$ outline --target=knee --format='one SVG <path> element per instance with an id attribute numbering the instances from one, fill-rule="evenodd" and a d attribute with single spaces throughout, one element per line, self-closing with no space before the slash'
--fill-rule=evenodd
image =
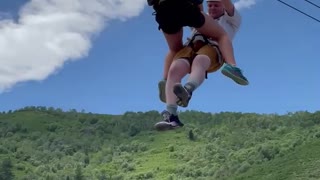
<path id="1" fill-rule="evenodd" d="M 201 68 L 205 70 L 207 70 L 210 66 L 211 62 L 210 58 L 206 55 L 197 55 L 193 62 L 193 67 L 196 67 Z"/>
<path id="2" fill-rule="evenodd" d="M 169 69 L 168 76 L 170 78 L 176 79 L 177 78 L 181 78 L 181 76 L 184 76 L 188 71 L 189 65 L 187 61 L 183 59 L 184 60 L 180 59 L 182 60 L 178 59 L 180 60 L 175 60 L 171 65 Z"/>
<path id="3" fill-rule="evenodd" d="M 175 60 L 171 65 L 168 72 L 168 76 L 171 78 L 175 76 L 175 75 L 179 69 L 179 65 L 178 62 L 177 64 Z"/>

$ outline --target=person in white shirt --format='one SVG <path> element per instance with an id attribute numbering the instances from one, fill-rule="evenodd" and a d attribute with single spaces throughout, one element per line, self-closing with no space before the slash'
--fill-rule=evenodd
<path id="1" fill-rule="evenodd" d="M 168 77 L 166 81 L 159 82 L 160 100 L 166 103 L 166 110 L 162 112 L 163 117 L 163 121 L 156 123 L 155 128 L 159 130 L 167 130 L 183 126 L 183 123 L 179 119 L 177 113 L 178 105 L 182 107 L 187 107 L 193 92 L 202 84 L 208 73 L 215 72 L 225 65 L 222 69 L 222 73 L 232 79 L 237 83 L 241 85 L 248 85 L 248 81 L 242 74 L 239 68 L 235 67 L 236 63 L 234 62 L 226 62 L 223 58 L 219 49 L 217 42 L 201 34 L 193 29 L 191 37 L 185 45 L 185 47 L 176 54 L 170 67 L 168 73 Z M 231 0 L 207 0 L 208 14 L 213 18 L 217 20 L 227 33 L 230 39 L 232 40 L 239 29 L 241 22 L 241 17 Z M 184 87 L 181 83 L 182 78 L 189 73 L 191 73 Z"/>

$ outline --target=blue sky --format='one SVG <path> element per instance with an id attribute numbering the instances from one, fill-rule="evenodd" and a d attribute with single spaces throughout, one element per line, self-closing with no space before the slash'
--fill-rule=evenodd
<path id="1" fill-rule="evenodd" d="M 1 20 L 0 33 L 0 47 L 5 49 L 0 50 L 0 61 L 4 66 L 0 70 L 0 111 L 12 110 L 28 106 L 43 106 L 61 108 L 65 110 L 74 109 L 97 113 L 110 114 L 121 114 L 127 111 L 143 111 L 156 110 L 161 111 L 166 107 L 158 98 L 157 82 L 162 78 L 162 73 L 164 58 L 167 51 L 167 47 L 162 35 L 158 30 L 151 9 L 144 4 L 144 0 L 134 0 L 141 5 L 133 5 L 128 2 L 117 11 L 106 2 L 104 10 L 109 12 L 102 15 L 104 21 L 101 25 L 101 19 L 86 21 L 80 21 L 76 24 L 61 23 L 57 21 L 41 21 L 35 18 L 25 18 L 22 22 L 21 17 L 26 15 L 36 8 L 29 7 L 19 16 L 19 11 L 28 1 L 20 0 L 18 1 L 0 1 Z M 250 86 L 240 86 L 224 76 L 219 71 L 210 75 L 201 87 L 196 91 L 188 108 L 183 108 L 179 110 L 196 110 L 215 113 L 223 111 L 267 113 L 284 113 L 304 110 L 312 112 L 320 109 L 320 80 L 319 41 L 320 23 L 313 20 L 291 9 L 276 1 L 264 0 L 259 0 L 249 8 L 242 8 L 240 12 L 243 18 L 243 24 L 234 41 L 234 49 L 238 65 L 250 81 Z M 302 1 L 286 0 L 292 5 L 320 19 L 320 10 Z M 71 25 L 64 29 L 78 32 L 85 36 L 68 36 L 68 40 L 61 38 L 67 36 L 59 28 L 66 24 Z M 22 30 L 14 32 L 15 26 L 6 22 L 12 17 Z M 37 27 L 43 27 L 44 30 L 30 26 L 37 20 Z M 40 15 L 52 12 L 43 10 L 36 12 Z M 185 28 L 185 38 L 189 35 L 189 31 Z M 32 5 L 38 8 L 45 4 Z M 57 32 L 57 39 L 49 39 L 55 36 Z"/>

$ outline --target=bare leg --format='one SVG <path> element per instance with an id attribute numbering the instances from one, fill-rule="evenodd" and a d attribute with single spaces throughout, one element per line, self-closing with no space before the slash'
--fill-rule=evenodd
<path id="1" fill-rule="evenodd" d="M 170 66 L 172 63 L 174 57 L 177 52 L 173 51 L 170 51 L 169 49 L 169 51 L 165 58 L 164 68 L 163 75 L 163 79 L 164 79 L 166 80 L 168 76 L 168 73 Z"/>
<path id="2" fill-rule="evenodd" d="M 234 55 L 233 46 L 231 41 L 227 34 L 221 26 L 209 16 L 203 13 L 205 17 L 205 24 L 201 27 L 196 29 L 199 31 L 199 32 L 209 37 L 211 37 L 217 41 L 219 45 L 220 50 L 223 57 L 226 62 L 225 66 L 222 68 L 221 73 L 230 78 L 237 83 L 241 85 L 246 85 L 250 84 L 246 77 L 242 74 L 242 70 L 240 68 L 236 67 L 236 61 Z"/>
<path id="3" fill-rule="evenodd" d="M 163 73 L 164 78 L 167 78 L 167 76 L 170 66 L 172 62 L 173 58 L 177 52 L 183 48 L 183 29 L 181 29 L 178 33 L 174 34 L 168 34 L 163 32 L 165 38 L 167 42 L 169 49 L 169 51 L 166 57 L 165 62 L 164 71 L 164 75 Z"/>
<path id="4" fill-rule="evenodd" d="M 169 51 L 165 59 L 164 67 L 163 72 L 163 80 L 160 80 L 158 83 L 159 95 L 160 102 L 161 101 L 164 103 L 166 103 L 166 91 L 165 93 L 166 80 L 168 77 L 168 73 L 171 63 L 172 65 L 173 58 L 177 52 L 183 48 L 183 44 L 182 40 L 183 34 L 183 29 L 181 29 L 178 33 L 174 34 L 171 34 L 163 33 L 168 45 L 169 49 Z"/>
<path id="5" fill-rule="evenodd" d="M 178 106 L 176 102 L 177 98 L 173 92 L 173 87 L 177 82 L 181 82 L 181 79 L 189 72 L 190 66 L 186 59 L 179 59 L 174 61 L 171 65 L 168 73 L 168 77 L 166 85 L 166 110 L 161 113 L 163 117 L 163 121 L 161 121 L 155 124 L 155 128 L 160 131 L 173 129 L 184 126 L 184 124 L 179 120 L 178 115 L 178 111 L 177 113 Z"/>
<path id="6" fill-rule="evenodd" d="M 184 59 L 178 59 L 173 62 L 169 70 L 168 77 L 166 85 L 166 99 L 167 105 L 176 105 L 177 98 L 173 91 L 173 88 L 176 83 L 180 83 L 183 77 L 188 74 L 190 67 L 189 63 Z"/>
<path id="7" fill-rule="evenodd" d="M 209 37 L 216 39 L 219 45 L 222 55 L 227 63 L 232 65 L 236 65 L 236 63 L 234 55 L 233 46 L 231 41 L 227 34 L 221 26 L 211 17 L 204 13 L 203 14 L 205 17 L 205 24 L 201 27 L 196 29 L 199 31 L 199 32 Z"/>
<path id="8" fill-rule="evenodd" d="M 188 79 L 186 86 L 188 89 L 188 90 L 193 91 L 202 84 L 205 78 L 206 71 L 210 66 L 211 61 L 210 60 L 208 56 L 204 55 L 197 55 L 194 60 L 192 64 L 192 68 L 191 73 Z M 188 88 L 188 85 L 192 87 L 190 87 Z"/>
<path id="9" fill-rule="evenodd" d="M 183 29 L 181 28 L 182 29 L 178 32 L 174 34 L 168 34 L 164 32 L 163 33 L 167 43 L 170 51 L 177 52 L 181 49 L 182 49 L 183 45 Z"/>
<path id="10" fill-rule="evenodd" d="M 177 104 L 183 107 L 187 107 L 191 98 L 192 94 L 192 92 L 202 84 L 205 78 L 206 70 L 209 68 L 210 64 L 210 60 L 208 56 L 204 55 L 197 55 L 194 60 L 192 64 L 192 70 L 187 82 L 184 87 L 182 84 L 175 84 L 173 88 L 174 89 L 174 93 L 178 98 Z"/>

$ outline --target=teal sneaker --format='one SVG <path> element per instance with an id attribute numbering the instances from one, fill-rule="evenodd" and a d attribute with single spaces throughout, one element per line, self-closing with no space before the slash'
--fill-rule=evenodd
<path id="1" fill-rule="evenodd" d="M 162 80 L 158 82 L 159 96 L 160 101 L 163 101 L 161 102 L 166 103 L 166 95 L 165 90 L 166 84 L 166 80 Z"/>
<path id="2" fill-rule="evenodd" d="M 239 68 L 226 63 L 221 72 L 222 72 L 222 74 L 230 78 L 236 82 L 237 83 L 241 85 L 248 85 L 249 83 L 249 81 L 247 79 L 242 73 L 241 69 Z"/>

